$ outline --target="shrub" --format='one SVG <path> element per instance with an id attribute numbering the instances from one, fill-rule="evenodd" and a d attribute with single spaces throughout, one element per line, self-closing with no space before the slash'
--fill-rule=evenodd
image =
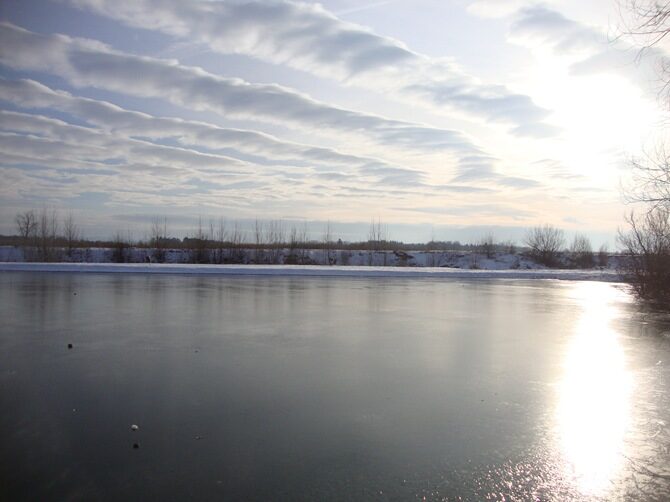
<path id="1" fill-rule="evenodd" d="M 594 264 L 594 257 L 590 241 L 585 235 L 577 233 L 574 238 L 570 250 L 570 260 L 573 266 L 580 268 L 591 268 Z"/>
<path id="2" fill-rule="evenodd" d="M 643 217 L 637 217 L 632 213 L 626 220 L 630 228 L 628 232 L 619 232 L 618 239 L 623 248 L 626 255 L 623 265 L 623 271 L 639 297 L 649 300 L 662 302 L 667 306 L 670 299 L 670 209 L 662 207 L 657 207 L 647 212 Z"/>
<path id="3" fill-rule="evenodd" d="M 608 266 L 609 260 L 609 254 L 607 244 L 602 244 L 598 252 L 598 266 L 602 267 L 604 268 Z"/>
<path id="4" fill-rule="evenodd" d="M 482 237 L 476 245 L 476 251 L 486 256 L 487 259 L 491 259 L 495 257 L 496 245 L 494 236 L 491 232 Z"/>
<path id="5" fill-rule="evenodd" d="M 120 232 L 117 232 L 114 236 L 112 242 L 112 254 L 111 258 L 113 263 L 124 263 L 129 261 L 129 249 L 130 245 Z"/>
<path id="6" fill-rule="evenodd" d="M 555 266 L 557 263 L 558 256 L 565 243 L 563 231 L 550 225 L 546 224 L 545 225 L 532 228 L 528 232 L 524 240 L 525 244 L 530 248 L 530 256 L 539 263 L 549 266 Z"/>

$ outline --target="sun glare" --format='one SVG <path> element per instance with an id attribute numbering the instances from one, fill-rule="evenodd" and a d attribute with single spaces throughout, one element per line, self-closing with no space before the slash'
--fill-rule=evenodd
<path id="1" fill-rule="evenodd" d="M 661 117 L 655 97 L 644 92 L 636 83 L 615 72 L 592 74 L 576 74 L 571 70 L 574 60 L 541 52 L 536 65 L 526 77 L 523 89 L 532 94 L 543 107 L 553 110 L 549 121 L 561 130 L 558 140 L 545 141 L 537 155 L 544 155 L 559 160 L 574 173 L 587 177 L 596 186 L 601 185 L 618 187 L 618 178 L 613 173 L 613 165 L 621 159 L 622 155 L 639 152 L 652 132 L 657 128 Z"/>
<path id="2" fill-rule="evenodd" d="M 632 377 L 626 366 L 625 355 L 617 332 L 610 328 L 611 321 L 618 314 L 612 300 L 616 292 L 608 284 L 586 283 L 578 286 L 578 300 L 583 306 L 583 312 L 574 329 L 574 334 L 567 348 L 564 360 L 564 372 L 559 387 L 556 420 L 558 446 L 563 459 L 566 478 L 574 481 L 578 490 L 585 495 L 604 495 L 621 466 L 623 455 L 625 434 L 630 422 Z"/>

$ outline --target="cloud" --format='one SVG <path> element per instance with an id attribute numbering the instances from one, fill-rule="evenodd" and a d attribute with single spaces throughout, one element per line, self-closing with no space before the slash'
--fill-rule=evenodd
<path id="1" fill-rule="evenodd" d="M 537 171 L 544 176 L 548 176 L 555 179 L 569 181 L 573 180 L 575 181 L 584 180 L 585 176 L 570 169 L 559 161 L 557 160 L 546 158 L 533 162 L 532 167 Z"/>
<path id="2" fill-rule="evenodd" d="M 346 15 L 363 11 L 373 9 L 378 9 L 379 7 L 383 7 L 389 4 L 398 2 L 400 0 L 379 0 L 379 1 L 367 3 L 359 3 L 358 5 L 341 9 L 334 13 L 337 17 L 338 16 Z"/>
<path id="3" fill-rule="evenodd" d="M 492 157 L 484 155 L 474 155 L 462 158 L 459 162 L 459 174 L 452 179 L 452 183 L 458 183 L 467 182 L 480 184 L 484 182 L 494 186 L 518 189 L 536 188 L 542 186 L 538 181 L 532 179 L 507 175 L 497 172 L 494 166 L 497 160 Z"/>
<path id="4" fill-rule="evenodd" d="M 535 5 L 520 9 L 511 28 L 511 33 L 516 37 L 525 38 L 532 42 L 550 46 L 558 52 L 567 53 L 600 50 L 608 40 L 600 31 L 567 18 L 559 12 L 542 5 Z"/>
<path id="5" fill-rule="evenodd" d="M 515 12 L 524 5 L 531 3 L 536 3 L 532 0 L 476 0 L 467 5 L 467 11 L 476 16 L 486 18 L 494 18 L 505 17 Z"/>
<path id="6" fill-rule="evenodd" d="M 214 158 L 253 157 L 249 162 L 240 162 L 239 167 L 258 162 L 259 157 L 268 166 L 281 164 L 297 168 L 301 166 L 307 171 L 330 171 L 334 168 L 345 171 L 347 176 L 378 185 L 420 185 L 430 188 L 424 181 L 425 173 L 419 170 L 394 165 L 379 159 L 346 154 L 333 149 L 317 147 L 282 140 L 266 134 L 245 130 L 224 128 L 211 124 L 174 118 L 156 117 L 148 114 L 124 109 L 108 102 L 75 96 L 63 91 L 56 91 L 33 80 L 8 80 L 0 78 L 0 100 L 10 102 L 22 108 L 55 110 L 72 115 L 79 121 L 95 127 L 100 131 L 118 136 L 147 138 L 154 141 L 165 140 L 175 140 L 189 149 L 205 150 L 209 153 L 216 152 L 226 152 L 226 156 Z M 36 120 L 29 115 L 5 114 L 2 123 L 7 124 L 4 128 L 16 127 L 27 120 Z M 49 125 L 52 133 L 57 126 L 61 139 L 66 125 L 61 121 L 48 121 L 43 117 L 40 121 L 40 128 Z M 72 128 L 79 135 L 85 133 L 92 134 L 92 129 Z M 168 153 L 165 163 L 171 158 L 170 149 L 160 148 Z M 86 141 L 79 136 L 76 141 L 81 144 Z M 192 162 L 200 164 L 199 158 L 192 158 Z M 94 134 L 96 141 L 101 139 L 100 134 Z"/>
<path id="7" fill-rule="evenodd" d="M 1 128 L 8 132 L 0 134 L 0 150 L 9 153 L 30 152 L 35 158 L 65 158 L 94 160 L 100 162 L 108 161 L 110 166 L 117 164 L 122 160 L 171 169 L 181 169 L 188 172 L 212 172 L 218 175 L 235 175 L 249 172 L 250 165 L 237 159 L 215 154 L 209 154 L 187 149 L 156 144 L 144 141 L 116 136 L 88 128 L 69 124 L 57 119 L 36 115 L 0 110 L 0 120 Z"/>
<path id="8" fill-rule="evenodd" d="M 547 116 L 549 112 L 534 104 L 530 97 L 514 93 L 502 85 L 486 85 L 461 70 L 452 62 L 413 52 L 398 40 L 378 35 L 361 26 L 341 20 L 319 5 L 285 0 L 214 1 L 185 2 L 177 0 L 70 0 L 71 4 L 123 22 L 134 27 L 160 31 L 184 39 L 195 40 L 206 45 L 214 51 L 227 54 L 243 54 L 281 65 L 285 65 L 321 76 L 377 90 L 381 87 L 401 98 L 418 99 L 432 109 L 443 106 L 484 120 L 505 123 L 517 128 L 516 133 L 525 133 Z M 542 134 L 549 134 L 553 130 L 543 127 Z"/>
<path id="9" fill-rule="evenodd" d="M 83 192 L 102 191 L 110 193 L 110 202 L 139 205 L 156 203 L 184 205 L 215 204 L 224 193 L 234 190 L 241 194 L 258 194 L 259 190 L 270 185 L 271 179 L 247 163 L 219 155 L 203 153 L 188 149 L 162 145 L 116 135 L 90 128 L 69 124 L 57 119 L 3 110 L 0 114 L 0 170 L 19 172 L 23 182 L 14 189 L 14 196 L 41 197 L 48 199 L 70 199 Z M 67 192 L 49 189 L 46 180 L 56 185 L 68 183 Z"/>
<path id="10" fill-rule="evenodd" d="M 255 131 L 225 128 L 199 121 L 191 121 L 178 118 L 156 117 L 145 113 L 127 110 L 109 102 L 74 96 L 67 92 L 53 89 L 33 80 L 9 80 L 0 78 L 0 99 L 24 108 L 37 109 L 53 109 L 70 114 L 90 124 L 110 133 L 159 139 L 171 138 L 186 146 L 195 145 L 213 150 L 236 149 L 247 154 L 279 160 L 328 166 L 338 165 L 355 166 L 382 166 L 389 165 L 380 160 L 341 153 L 333 149 L 306 145 L 278 139 L 273 136 Z"/>
<path id="11" fill-rule="evenodd" d="M 459 206 L 428 206 L 408 208 L 395 208 L 399 210 L 447 216 L 466 216 L 470 217 L 481 216 L 507 216 L 516 219 L 528 219 L 537 213 L 520 208 L 507 205 L 493 204 L 470 204 Z"/>
<path id="12" fill-rule="evenodd" d="M 543 46 L 560 55 L 572 58 L 570 70 L 573 75 L 616 74 L 625 78 L 652 95 L 655 91 L 650 84 L 658 79 L 658 62 L 668 61 L 667 55 L 659 48 L 649 48 L 644 54 L 640 54 L 637 49 L 623 39 L 612 39 L 601 30 L 566 17 L 557 11 L 543 5 L 535 5 L 520 9 L 510 29 L 510 37 L 512 41 L 530 47 Z"/>
<path id="13" fill-rule="evenodd" d="M 561 128 L 547 124 L 541 123 L 540 124 L 522 125 L 511 129 L 510 133 L 516 136 L 540 139 L 560 134 Z"/>
<path id="14" fill-rule="evenodd" d="M 5 110 L 0 113 L 0 169 L 23 181 L 10 190 L 15 196 L 73 197 L 86 192 L 110 192 L 109 204 L 165 204 L 179 207 L 220 206 L 223 199 L 227 207 L 246 212 L 258 210 L 259 204 L 268 208 L 291 207 L 293 211 L 351 197 L 387 199 L 438 198 L 448 194 L 455 199 L 475 194 L 491 194 L 506 186 L 531 189 L 538 185 L 525 179 L 502 175 L 496 171 L 496 161 L 461 133 L 334 107 L 281 86 L 252 84 L 238 79 L 224 78 L 173 61 L 125 54 L 98 42 L 59 35 L 39 35 L 8 23 L 0 23 L 0 63 L 17 70 L 56 74 L 77 86 L 90 86 L 127 95 L 165 99 L 176 104 L 235 117 L 286 124 L 308 131 L 327 131 L 342 137 L 359 135 L 387 147 L 442 159 L 443 172 L 428 172 L 378 159 L 283 140 L 260 132 L 226 128 L 204 122 L 163 117 L 128 110 L 108 102 L 77 96 L 50 88 L 33 80 L 0 80 L 0 100 L 11 103 L 13 108 L 57 111 L 59 119 L 40 114 Z M 48 191 L 47 179 L 70 190 Z M 456 166 L 462 176 L 445 183 Z M 79 125 L 66 122 L 73 117 Z"/>
<path id="15" fill-rule="evenodd" d="M 426 183 L 418 171 L 373 162 L 361 163 L 355 173 L 341 173 L 310 171 L 287 172 L 265 165 L 261 171 L 255 164 L 224 156 L 185 148 L 163 145 L 125 136 L 117 129 L 112 131 L 71 124 L 55 118 L 0 109 L 0 149 L 2 170 L 17 168 L 22 170 L 23 186 L 31 186 L 34 195 L 43 194 L 48 197 L 65 196 L 62 192 L 49 192 L 41 185 L 35 185 L 35 179 L 70 184 L 68 199 L 84 192 L 107 190 L 111 192 L 111 203 L 136 203 L 140 201 L 168 204 L 189 205 L 186 197 L 190 195 L 190 204 L 215 204 L 224 193 L 228 205 L 231 201 L 229 192 L 245 195 L 247 200 L 280 199 L 289 200 L 299 195 L 298 188 L 307 196 L 314 196 L 308 189 L 311 179 L 322 178 L 331 182 L 326 195 L 341 197 L 364 189 L 381 197 L 428 196 L 444 193 L 482 193 L 491 190 L 463 185 L 445 186 Z M 46 105 L 60 102 L 60 109 L 72 112 L 85 110 L 100 119 L 94 112 L 100 108 L 120 114 L 113 123 L 122 124 L 132 132 L 139 132 L 138 127 L 128 127 L 128 119 L 135 114 L 91 99 L 72 97 L 66 93 L 53 91 L 33 81 L 0 81 L 0 99 L 11 97 L 8 89 L 37 90 L 32 99 L 19 93 L 15 103 L 24 106 L 28 103 Z M 194 122 L 198 126 L 217 127 Z M 149 125 L 153 117 L 146 116 Z M 189 121 L 180 125 L 187 128 Z"/>
<path id="16" fill-rule="evenodd" d="M 45 71 L 66 78 L 76 86 L 89 86 L 142 97 L 159 97 L 181 106 L 218 113 L 225 116 L 254 120 L 263 120 L 283 125 L 288 124 L 311 132 L 326 129 L 342 135 L 366 137 L 383 145 L 421 151 L 441 151 L 464 152 L 480 150 L 460 132 L 390 119 L 331 106 L 284 87 L 272 84 L 254 84 L 238 79 L 220 77 L 198 68 L 179 65 L 176 61 L 130 55 L 116 51 L 96 41 L 70 38 L 64 35 L 43 35 L 34 33 L 8 23 L 0 23 L 0 63 L 19 70 Z"/>
<path id="17" fill-rule="evenodd" d="M 523 127 L 531 129 L 540 125 L 546 127 L 546 124 L 538 124 L 539 121 L 547 115 L 546 111 L 533 106 L 531 99 L 525 95 L 509 93 L 503 86 L 480 86 L 478 94 L 473 93 L 471 89 L 463 85 L 451 85 L 440 82 L 424 82 L 409 85 L 406 88 L 424 96 L 429 96 L 437 104 L 455 104 L 458 108 L 469 112 L 475 115 L 485 115 L 489 120 L 498 121 L 505 121 L 507 116 L 514 116 L 518 118 L 519 125 L 515 128 Z"/>

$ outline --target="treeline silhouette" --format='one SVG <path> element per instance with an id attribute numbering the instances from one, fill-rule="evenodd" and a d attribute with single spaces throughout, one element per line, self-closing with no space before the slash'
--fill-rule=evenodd
<path id="1" fill-rule="evenodd" d="M 117 231 L 107 240 L 87 240 L 71 212 L 61 217 L 55 209 L 21 211 L 15 216 L 16 235 L 0 237 L 0 244 L 21 247 L 25 261 L 90 261 L 95 248 L 107 250 L 109 262 L 147 261 L 161 263 L 173 261 L 207 264 L 303 264 L 348 265 L 354 252 L 363 253 L 363 263 L 369 265 L 409 265 L 411 260 L 410 251 L 428 253 L 425 266 L 440 266 L 444 264 L 441 254 L 449 252 L 461 252 L 469 254 L 469 268 L 479 268 L 482 259 L 492 259 L 501 254 L 522 254 L 545 266 L 587 268 L 607 265 L 609 254 L 605 245 L 594 255 L 589 239 L 580 234 L 576 235 L 571 246 L 566 249 L 563 231 L 549 225 L 538 226 L 528 230 L 522 246 L 512 241 L 498 242 L 492 232 L 471 243 L 462 243 L 456 240 L 437 240 L 433 238 L 423 243 L 405 243 L 391 238 L 388 228 L 379 218 L 371 221 L 366 240 L 347 242 L 335 235 L 330 222 L 325 223 L 321 232 L 316 237 L 308 231 L 307 225 L 290 224 L 281 220 L 255 220 L 251 225 L 243 226 L 238 222 L 223 219 L 203 221 L 201 217 L 189 235 L 180 239 L 170 235 L 167 218 L 157 218 L 152 221 L 142 239 L 132 239 L 130 232 Z"/>

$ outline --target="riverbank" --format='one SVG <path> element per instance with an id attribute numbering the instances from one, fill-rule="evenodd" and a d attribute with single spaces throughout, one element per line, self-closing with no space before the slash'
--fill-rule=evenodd
<path id="1" fill-rule="evenodd" d="M 342 277 L 396 277 L 419 278 L 518 279 L 539 279 L 584 280 L 612 282 L 619 282 L 623 279 L 618 272 L 608 269 L 604 270 L 592 269 L 587 270 L 565 269 L 500 269 L 496 270 L 464 269 L 441 267 L 394 267 L 291 265 L 218 265 L 133 263 L 129 264 L 95 263 L 46 263 L 0 262 L 0 271 L 94 273 L 157 274 L 251 276 L 299 276 Z"/>

